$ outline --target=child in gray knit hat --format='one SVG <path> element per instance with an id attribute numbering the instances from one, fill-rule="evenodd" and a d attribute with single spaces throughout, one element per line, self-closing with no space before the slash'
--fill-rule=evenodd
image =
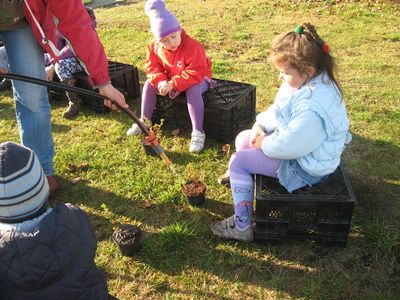
<path id="1" fill-rule="evenodd" d="M 30 149 L 12 142 L 0 143 L 0 291 L 1 299 L 29 299 L 54 300 L 58 299 L 91 300 L 108 299 L 107 283 L 105 277 L 95 266 L 94 259 L 96 248 L 96 240 L 87 215 L 79 208 L 70 204 L 58 203 L 52 208 L 48 206 L 49 184 L 37 157 Z"/>

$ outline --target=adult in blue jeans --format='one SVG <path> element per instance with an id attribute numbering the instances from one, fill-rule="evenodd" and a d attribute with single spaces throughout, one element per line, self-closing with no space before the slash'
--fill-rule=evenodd
<path id="1" fill-rule="evenodd" d="M 104 104 L 114 110 L 118 110 L 117 106 L 112 103 L 110 99 L 117 101 L 123 107 L 127 107 L 123 94 L 112 86 L 108 72 L 108 64 L 104 49 L 96 33 L 91 26 L 92 22 L 81 0 L 26 0 L 22 1 L 4 1 L 0 7 L 0 38 L 4 43 L 8 58 L 11 73 L 33 77 L 46 80 L 43 50 L 56 59 L 61 55 L 56 48 L 56 27 L 71 44 L 75 52 L 88 74 L 91 82 L 106 99 Z M 15 103 L 17 120 L 22 144 L 34 151 L 40 161 L 49 183 L 51 194 L 57 190 L 58 184 L 54 176 L 54 167 L 53 163 L 54 151 L 54 146 L 51 133 L 51 116 L 47 88 L 42 86 L 13 80 L 13 92 Z M 5 73 L 4 69 L 0 68 L 0 73 Z"/>

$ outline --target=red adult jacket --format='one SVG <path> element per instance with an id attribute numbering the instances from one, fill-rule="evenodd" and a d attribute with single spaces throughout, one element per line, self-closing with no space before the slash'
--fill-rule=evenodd
<path id="1" fill-rule="evenodd" d="M 69 43 L 89 76 L 93 81 L 95 85 L 100 85 L 105 83 L 110 80 L 108 72 L 108 63 L 103 46 L 91 24 L 92 22 L 81 0 L 25 0 L 24 11 L 27 19 L 31 26 L 33 32 L 39 43 L 45 51 L 56 58 L 56 54 L 50 46 L 49 40 L 55 45 L 57 45 L 56 38 L 56 28 L 55 23 L 57 23 L 57 28 Z"/>
<path id="2" fill-rule="evenodd" d="M 181 92 L 186 90 L 195 84 L 197 84 L 204 80 L 206 76 L 211 79 L 212 75 L 212 64 L 210 59 L 206 56 L 204 48 L 201 43 L 187 35 L 183 29 L 182 32 L 182 43 L 176 51 L 170 51 L 165 49 L 159 44 L 155 42 L 149 43 L 148 48 L 146 62 L 146 71 L 147 77 L 153 87 L 157 88 L 160 81 L 171 80 L 175 90 Z"/>

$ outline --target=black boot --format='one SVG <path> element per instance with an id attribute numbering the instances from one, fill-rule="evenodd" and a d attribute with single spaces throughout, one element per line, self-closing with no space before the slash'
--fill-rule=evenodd
<path id="1" fill-rule="evenodd" d="M 62 116 L 63 117 L 68 119 L 74 117 L 79 114 L 79 112 L 81 108 L 82 101 L 80 97 L 79 97 L 77 93 L 69 91 L 67 91 L 66 94 L 69 101 L 69 106 Z M 72 78 L 64 80 L 60 83 L 66 84 L 72 86 L 76 86 L 76 79 Z"/>
<path id="2" fill-rule="evenodd" d="M 10 79 L 4 78 L 0 83 L 0 91 L 3 91 L 8 90 L 12 88 L 12 84 Z"/>

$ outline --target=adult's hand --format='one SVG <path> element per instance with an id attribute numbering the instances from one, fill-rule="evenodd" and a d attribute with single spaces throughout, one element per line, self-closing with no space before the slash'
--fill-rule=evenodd
<path id="1" fill-rule="evenodd" d="M 1 67 L 0 68 L 0 74 L 7 74 L 8 73 L 7 70 Z"/>
<path id="2" fill-rule="evenodd" d="M 126 104 L 124 95 L 119 91 L 110 83 L 107 84 L 99 88 L 99 90 L 100 94 L 108 98 L 104 100 L 104 105 L 112 109 L 113 110 L 120 112 L 122 107 L 123 108 L 128 108 L 128 105 Z M 118 103 L 118 105 L 114 104 L 112 100 L 113 100 Z"/>

